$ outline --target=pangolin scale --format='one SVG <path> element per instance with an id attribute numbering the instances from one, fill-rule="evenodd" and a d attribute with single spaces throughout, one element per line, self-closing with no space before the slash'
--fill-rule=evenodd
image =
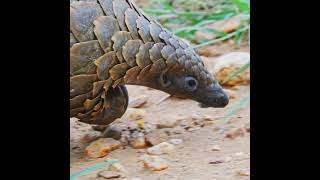
<path id="1" fill-rule="evenodd" d="M 182 98 L 192 99 L 201 103 L 208 107 L 225 107 L 228 103 L 228 98 L 219 85 L 205 67 L 201 59 L 188 44 L 164 28 L 155 20 L 149 17 L 130 0 L 84 0 L 80 1 L 70 0 L 70 117 L 76 117 L 82 122 L 99 125 L 107 125 L 123 115 L 128 105 L 128 95 L 125 84 L 139 85 L 154 88 Z"/>

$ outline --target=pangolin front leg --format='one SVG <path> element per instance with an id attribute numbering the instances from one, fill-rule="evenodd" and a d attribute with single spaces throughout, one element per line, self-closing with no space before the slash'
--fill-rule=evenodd
<path id="1" fill-rule="evenodd" d="M 105 126 L 110 124 L 111 123 L 116 119 L 121 117 L 125 112 L 127 108 L 128 104 L 128 95 L 126 87 L 123 85 L 113 88 L 111 87 L 108 91 L 104 93 L 104 96 L 102 96 L 102 102 L 104 105 L 100 110 L 96 111 L 90 111 L 87 117 L 81 117 L 80 121 L 88 124 L 92 124 Z"/>

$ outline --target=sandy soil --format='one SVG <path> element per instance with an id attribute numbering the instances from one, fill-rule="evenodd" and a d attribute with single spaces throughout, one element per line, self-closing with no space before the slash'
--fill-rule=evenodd
<path id="1" fill-rule="evenodd" d="M 242 109 L 230 118 L 225 131 L 214 130 L 217 125 L 218 121 L 191 132 L 185 131 L 181 134 L 172 135 L 170 138 L 178 138 L 183 139 L 183 144 L 178 146 L 175 152 L 170 154 L 161 156 L 169 161 L 169 168 L 159 172 L 155 172 L 148 169 L 144 168 L 142 162 L 139 162 L 138 157 L 142 154 L 141 150 L 133 149 L 128 146 L 113 151 L 105 157 L 94 160 L 89 160 L 83 157 L 83 149 L 88 145 L 80 140 L 85 133 L 92 131 L 90 126 L 76 122 L 72 118 L 71 125 L 70 168 L 71 174 L 80 170 L 107 159 L 107 158 L 118 159 L 127 170 L 129 172 L 127 178 L 138 177 L 144 180 L 206 180 L 210 179 L 227 180 L 249 179 L 251 176 L 242 176 L 237 174 L 237 171 L 248 171 L 250 168 L 250 133 L 246 133 L 244 136 L 231 139 L 225 137 L 228 130 L 243 127 L 246 123 L 250 122 L 250 104 L 248 103 Z M 225 109 L 200 108 L 196 102 L 189 100 L 184 100 L 171 98 L 158 105 L 157 104 L 166 94 L 162 92 L 144 87 L 128 86 L 129 96 L 133 98 L 145 95 L 149 98 L 148 103 L 142 109 L 146 110 L 145 121 L 149 122 L 153 125 L 158 119 L 191 117 L 195 113 L 217 117 L 222 116 L 245 96 L 250 92 L 250 86 L 242 86 L 237 88 L 237 90 L 233 90 L 235 94 L 235 99 L 231 99 L 230 104 Z M 78 179 L 96 179 L 97 170 L 89 174 Z M 214 145 L 220 145 L 221 151 L 213 151 L 211 150 Z M 209 162 L 223 160 L 223 162 L 218 164 L 210 164 Z"/>

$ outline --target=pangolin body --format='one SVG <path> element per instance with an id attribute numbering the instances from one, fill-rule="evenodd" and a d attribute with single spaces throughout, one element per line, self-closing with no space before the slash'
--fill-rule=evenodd
<path id="1" fill-rule="evenodd" d="M 128 95 L 125 84 L 140 85 L 157 89 L 179 97 L 192 99 L 210 107 L 225 107 L 228 103 L 228 98 L 211 74 L 207 71 L 201 59 L 190 46 L 170 32 L 165 29 L 156 21 L 146 15 L 130 0 L 84 0 L 80 1 L 70 0 L 70 117 L 77 117 L 83 122 L 91 124 L 107 125 L 123 115 L 128 105 Z"/>

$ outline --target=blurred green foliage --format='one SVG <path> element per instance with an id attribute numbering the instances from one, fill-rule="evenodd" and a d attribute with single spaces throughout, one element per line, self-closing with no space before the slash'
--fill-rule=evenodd
<path id="1" fill-rule="evenodd" d="M 195 44 L 194 48 L 199 48 L 204 46 L 218 43 L 225 40 L 233 38 L 235 47 L 239 47 L 245 38 L 249 44 L 250 16 L 250 0 L 176 0 L 151 0 L 142 4 L 144 11 L 159 21 L 164 27 L 173 32 L 180 37 L 188 40 L 193 44 Z M 220 21 L 227 20 L 240 14 L 242 18 L 242 24 L 234 32 L 226 33 L 211 28 L 207 28 L 206 25 Z M 214 34 L 219 37 L 216 39 L 201 39 L 194 37 L 197 31 Z"/>

